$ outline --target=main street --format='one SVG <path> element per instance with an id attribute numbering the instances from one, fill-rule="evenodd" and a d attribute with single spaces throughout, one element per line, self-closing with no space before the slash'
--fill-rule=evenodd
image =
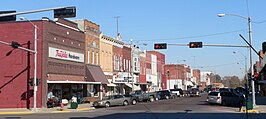
<path id="1" fill-rule="evenodd" d="M 213 119 L 211 118 L 220 119 L 218 118 L 224 119 L 228 118 L 229 119 L 233 118 L 236 119 L 245 119 L 245 113 L 238 112 L 239 108 L 237 107 L 231 107 L 216 105 L 211 105 L 206 102 L 206 98 L 207 94 L 204 94 L 200 97 L 185 97 L 174 99 L 165 100 L 161 100 L 153 102 L 142 102 L 135 105 L 123 106 L 119 106 L 107 108 L 97 108 L 93 110 L 77 112 L 65 113 L 34 114 L 26 115 L 3 115 L 0 117 L 4 119 L 7 118 L 13 118 L 34 119 L 91 119 L 195 119 Z M 252 113 L 254 114 L 249 114 L 249 119 L 254 118 L 259 119 L 263 119 L 263 117 L 266 117 L 266 114 L 256 114 Z"/>

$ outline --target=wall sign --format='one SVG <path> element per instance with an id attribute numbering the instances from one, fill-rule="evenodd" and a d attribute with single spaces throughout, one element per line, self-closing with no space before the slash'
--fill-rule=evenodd
<path id="1" fill-rule="evenodd" d="M 49 57 L 59 59 L 71 61 L 80 62 L 84 63 L 84 54 L 73 52 L 65 50 L 55 48 L 49 47 Z"/>

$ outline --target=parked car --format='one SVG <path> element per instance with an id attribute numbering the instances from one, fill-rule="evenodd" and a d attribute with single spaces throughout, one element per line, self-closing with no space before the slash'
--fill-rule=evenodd
<path id="1" fill-rule="evenodd" d="M 207 98 L 207 102 L 211 104 L 221 104 L 222 100 L 221 95 L 221 93 L 217 91 L 214 91 L 209 93 Z"/>
<path id="2" fill-rule="evenodd" d="M 179 88 L 175 88 L 177 89 L 170 89 L 170 92 L 174 94 L 178 97 L 182 97 L 183 95 L 183 90 Z"/>
<path id="3" fill-rule="evenodd" d="M 130 95 L 136 97 L 137 97 L 138 101 L 139 102 L 150 101 L 151 102 L 156 101 L 154 100 L 158 97 L 156 97 L 156 93 L 154 92 L 147 92 L 147 93 L 141 90 L 137 90 L 133 91 Z"/>
<path id="4" fill-rule="evenodd" d="M 189 92 L 190 96 L 201 96 L 200 92 L 198 88 L 192 88 Z"/>
<path id="5" fill-rule="evenodd" d="M 221 97 L 222 101 L 221 99 L 221 105 L 227 105 L 236 106 L 240 106 L 245 105 L 245 99 L 243 95 L 240 95 L 236 93 L 232 92 L 220 92 Z"/>
<path id="6" fill-rule="evenodd" d="M 170 99 L 171 98 L 171 94 L 169 90 L 160 90 L 162 91 L 157 91 L 156 93 L 158 100 L 165 99 Z"/>
<path id="7" fill-rule="evenodd" d="M 108 96 L 103 98 L 105 99 L 93 102 L 93 106 L 96 107 L 107 107 L 119 105 L 123 105 L 125 106 L 130 104 L 130 100 L 132 100 L 128 97 L 126 97 L 122 95 L 112 95 Z"/>

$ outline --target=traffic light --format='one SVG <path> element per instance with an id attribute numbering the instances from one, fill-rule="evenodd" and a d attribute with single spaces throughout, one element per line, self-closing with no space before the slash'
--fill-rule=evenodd
<path id="1" fill-rule="evenodd" d="M 254 81 L 255 80 L 258 80 L 259 76 L 259 74 L 255 72 L 253 76 Z"/>
<path id="2" fill-rule="evenodd" d="M 266 42 L 263 42 L 262 45 L 262 47 L 263 55 L 266 51 Z"/>
<path id="3" fill-rule="evenodd" d="M 8 16 L 0 17 L 0 22 L 11 21 L 16 21 L 16 15 L 10 15 L 12 16 Z M 6 14 L 10 13 L 14 13 L 17 11 L 0 11 L 0 14 Z"/>
<path id="4" fill-rule="evenodd" d="M 13 41 L 12 40 L 11 45 L 13 48 L 17 48 L 21 46 L 20 45 L 18 42 Z"/>
<path id="5" fill-rule="evenodd" d="M 38 86 L 41 82 L 41 81 L 38 77 L 36 80 L 36 86 Z"/>
<path id="6" fill-rule="evenodd" d="M 189 42 L 189 48 L 202 48 L 202 42 Z"/>
<path id="7" fill-rule="evenodd" d="M 28 82 L 29 87 L 30 86 L 33 86 L 33 82 L 34 84 L 33 79 L 34 78 L 30 78 Z"/>
<path id="8" fill-rule="evenodd" d="M 169 80 L 170 76 L 170 72 L 171 71 L 167 70 L 167 77 Z"/>
<path id="9" fill-rule="evenodd" d="M 54 18 L 65 18 L 76 17 L 76 7 L 65 7 L 67 8 L 55 9 L 54 12 Z"/>
<path id="10" fill-rule="evenodd" d="M 167 43 L 157 43 L 159 44 L 154 44 L 154 49 L 167 49 Z"/>

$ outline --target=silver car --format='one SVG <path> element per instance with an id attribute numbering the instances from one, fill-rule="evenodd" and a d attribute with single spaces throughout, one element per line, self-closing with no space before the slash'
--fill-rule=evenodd
<path id="1" fill-rule="evenodd" d="M 213 104 L 221 104 L 222 100 L 221 97 L 221 93 L 219 92 L 211 92 L 208 94 L 207 101 L 208 103 Z"/>
<path id="2" fill-rule="evenodd" d="M 130 104 L 130 98 L 128 97 L 126 97 L 122 95 L 111 95 L 106 97 L 102 100 L 101 100 L 93 102 L 93 106 L 96 107 L 107 107 L 119 105 L 123 105 L 125 106 Z"/>

